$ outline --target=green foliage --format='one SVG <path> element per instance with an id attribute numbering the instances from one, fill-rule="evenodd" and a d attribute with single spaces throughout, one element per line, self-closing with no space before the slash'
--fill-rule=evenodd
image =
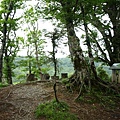
<path id="1" fill-rule="evenodd" d="M 106 71 L 104 70 L 102 65 L 101 65 L 97 67 L 97 71 L 98 75 L 101 79 L 106 81 L 110 81 L 110 78 Z"/>
<path id="2" fill-rule="evenodd" d="M 66 57 L 67 58 L 58 58 L 58 62 L 59 70 L 58 76 L 60 76 L 60 73 L 68 73 L 69 75 L 69 76 L 73 74 L 74 70 L 73 65 L 70 58 Z M 44 68 L 47 66 L 45 65 L 49 66 L 49 71 L 48 72 L 52 77 L 54 74 L 54 68 L 53 64 L 48 62 L 48 64 L 43 65 L 43 69 Z"/>
<path id="3" fill-rule="evenodd" d="M 8 84 L 4 83 L 0 83 L 0 88 L 8 86 Z"/>
<path id="4" fill-rule="evenodd" d="M 26 80 L 20 80 L 22 81 L 14 82 L 14 85 L 19 84 L 26 83 Z"/>
<path id="5" fill-rule="evenodd" d="M 17 82 L 18 83 L 24 79 L 24 80 L 26 79 L 26 75 L 28 72 L 28 60 L 27 56 L 17 56 L 14 61 L 15 69 L 13 70 L 14 74 L 13 78 L 13 82 Z M 70 76 L 74 71 L 73 66 L 70 60 L 70 58 L 61 58 L 59 59 L 58 60 L 60 68 L 61 66 L 60 73 L 64 73 L 65 72 L 69 73 Z M 41 69 L 43 73 L 48 73 L 52 76 L 54 72 L 54 71 L 53 67 L 54 68 L 52 63 L 47 62 L 47 58 L 45 57 L 44 56 L 44 60 L 42 60 L 40 65 L 41 65 Z M 33 58 L 31 60 L 32 72 L 35 72 L 37 78 L 39 79 L 39 72 L 36 68 L 35 58 L 34 57 L 34 61 Z M 58 74 L 59 76 L 61 75 L 59 74 Z M 43 58 L 39 58 L 41 59 Z"/>
<path id="6" fill-rule="evenodd" d="M 77 120 L 77 117 L 72 114 L 69 113 L 69 108 L 67 104 L 63 102 L 59 102 L 59 103 L 55 101 L 51 101 L 53 102 L 49 102 L 41 104 L 38 106 L 35 112 L 35 115 L 38 117 L 43 116 L 47 118 L 49 120 Z"/>
<path id="7" fill-rule="evenodd" d="M 64 84 L 68 84 L 69 83 L 69 79 L 65 78 L 60 81 Z"/>
<path id="8" fill-rule="evenodd" d="M 25 40 L 22 38 L 20 38 L 21 41 L 24 47 L 24 49 L 28 50 L 27 51 L 27 54 L 26 59 L 25 59 L 19 62 L 21 62 L 21 67 L 22 65 L 25 69 L 26 67 L 26 72 L 30 71 L 29 72 L 29 73 L 31 72 L 33 73 L 34 71 L 38 78 L 39 77 L 40 69 L 41 71 L 41 66 L 46 63 L 47 59 L 46 52 L 45 54 L 44 47 L 45 43 L 46 43 L 44 39 L 42 39 L 42 33 L 40 29 L 39 28 L 39 15 L 37 11 L 38 10 L 34 8 L 36 7 L 31 6 L 27 7 L 26 7 L 24 12 L 23 19 L 24 19 L 22 23 L 27 25 L 26 26 L 24 29 L 25 33 L 26 33 L 26 37 Z"/>
<path id="9" fill-rule="evenodd" d="M 71 83 L 70 83 L 68 78 L 63 78 L 61 81 L 61 83 L 63 83 L 67 89 L 68 90 L 70 91 L 68 92 L 72 92 L 71 85 Z"/>
<path id="10" fill-rule="evenodd" d="M 116 102 L 120 100 L 119 96 L 120 96 L 120 95 L 115 95 L 114 93 L 109 92 L 109 89 L 107 92 L 101 91 L 97 89 L 94 88 L 90 91 L 92 92 L 84 93 L 78 100 L 78 101 L 90 104 L 100 103 L 101 105 L 102 106 L 106 108 L 107 109 L 114 109 L 117 105 L 118 102 Z"/>
<path id="11" fill-rule="evenodd" d="M 2 57 L 1 61 L 0 62 L 4 63 L 3 64 L 3 68 L 2 66 L 0 66 L 2 70 L 0 71 L 2 71 L 4 76 L 11 85 L 12 81 L 12 76 L 14 76 L 13 71 L 13 70 L 15 67 L 14 63 L 13 62 L 16 56 L 18 51 L 19 51 L 19 42 L 16 36 L 16 31 L 18 30 L 20 23 L 19 25 L 19 21 L 21 17 L 16 16 L 16 11 L 21 8 L 21 7 L 23 3 L 23 1 L 21 0 L 1 0 L 0 7 L 0 17 L 1 15 L 0 20 L 1 18 L 0 23 L 0 29 L 1 39 L 0 37 L 1 41 L 1 47 L 0 49 L 3 50 L 0 56 L 1 57 Z M 4 50 L 4 54 L 3 52 Z M 3 60 L 4 58 L 4 62 Z"/>

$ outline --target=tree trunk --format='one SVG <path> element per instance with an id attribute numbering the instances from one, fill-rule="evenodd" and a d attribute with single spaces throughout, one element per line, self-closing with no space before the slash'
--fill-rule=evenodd
<path id="1" fill-rule="evenodd" d="M 82 94 L 83 87 L 85 87 L 85 84 L 91 85 L 88 83 L 90 83 L 89 78 L 90 80 L 89 75 L 88 67 L 87 65 L 84 57 L 83 52 L 80 46 L 80 41 L 78 37 L 76 35 L 74 30 L 74 26 L 72 22 L 73 21 L 69 22 L 66 26 L 67 26 L 68 42 L 70 52 L 72 61 L 73 61 L 74 69 L 75 71 L 73 75 L 71 76 L 70 81 L 72 83 L 73 87 L 76 86 L 80 87 L 79 88 L 79 93 L 76 99 L 78 99 Z M 90 86 L 89 87 L 90 89 Z"/>
<path id="2" fill-rule="evenodd" d="M 32 57 L 29 57 L 28 65 L 29 63 L 28 67 L 29 65 L 28 69 L 30 70 L 28 70 L 30 75 L 32 72 L 31 67 L 31 63 L 30 58 Z"/>
<path id="3" fill-rule="evenodd" d="M 5 10 L 7 10 L 7 14 L 4 14 L 4 19 L 5 17 L 3 25 L 3 29 L 2 34 L 3 32 L 2 46 L 0 50 L 0 82 L 2 82 L 2 77 L 3 63 L 3 56 L 5 49 L 6 41 L 7 27 L 7 22 L 10 15 L 12 11 L 14 6 L 13 1 L 10 1 L 8 8 L 5 3 Z"/>
<path id="4" fill-rule="evenodd" d="M 4 50 L 0 49 L 0 82 L 2 82 L 2 75 L 3 63 L 3 51 Z"/>
<path id="5" fill-rule="evenodd" d="M 120 39 L 119 41 L 120 35 L 120 31 L 119 33 L 120 29 L 120 1 L 110 1 L 112 0 L 108 1 L 107 0 L 106 4 L 101 4 L 104 6 L 102 7 L 105 13 L 104 14 L 108 15 L 108 16 L 110 20 L 110 26 L 109 24 L 105 25 L 99 18 L 98 15 L 94 14 L 93 19 L 91 19 L 91 23 L 97 28 L 103 37 L 102 40 L 103 38 L 105 49 L 106 49 L 108 53 L 106 54 L 105 50 L 99 45 L 98 41 L 96 41 L 98 49 L 99 49 L 102 54 L 102 55 L 98 57 L 100 60 L 106 63 L 110 66 L 111 66 L 115 63 L 119 63 L 120 61 Z M 94 12 L 96 12 L 97 7 L 96 7 Z M 100 15 L 102 16 L 101 13 Z"/>
<path id="6" fill-rule="evenodd" d="M 8 55 L 5 59 L 7 60 L 5 60 L 6 62 L 6 71 L 7 69 L 6 74 L 7 72 L 6 76 L 7 74 L 7 82 L 8 84 L 12 84 L 12 72 L 11 67 L 9 62 L 9 58 Z"/>
<path id="7" fill-rule="evenodd" d="M 55 79 L 53 87 L 54 91 L 55 98 L 57 103 L 59 103 L 59 101 L 57 95 L 56 85 L 56 81 Z"/>
<path id="8" fill-rule="evenodd" d="M 7 18 L 6 16 L 5 21 L 3 25 L 3 35 L 2 46 L 0 52 L 0 82 L 2 82 L 2 76 L 3 72 L 2 74 L 3 68 L 3 56 L 5 49 L 6 41 L 7 27 L 7 23 L 6 23 L 8 19 L 8 16 Z"/>
<path id="9" fill-rule="evenodd" d="M 77 80 L 76 82 L 80 83 L 78 82 L 82 83 L 87 74 L 87 68 L 85 58 L 84 58 L 82 50 L 80 46 L 80 41 L 78 37 L 76 35 L 74 29 L 73 20 L 72 22 L 69 18 L 69 22 L 68 20 L 66 26 L 67 27 L 68 41 L 69 48 L 71 57 L 74 67 L 75 72 L 74 75 L 76 76 L 75 79 L 76 80 Z"/>
<path id="10" fill-rule="evenodd" d="M 38 49 L 38 44 L 36 39 L 35 44 L 35 51 L 36 57 L 37 67 L 39 71 L 40 73 L 41 71 L 39 60 Z"/>
<path id="11" fill-rule="evenodd" d="M 74 28 L 73 20 L 74 18 L 74 14 L 75 14 L 71 8 L 68 6 L 71 6 L 71 2 L 69 1 L 66 2 L 62 1 L 61 0 L 61 4 L 63 8 L 64 14 L 65 26 L 66 24 L 68 39 L 68 43 L 71 59 L 73 63 L 75 73 L 71 76 L 70 81 L 72 81 L 78 85 L 83 83 L 88 74 L 87 73 L 88 71 L 85 59 L 83 53 L 83 52 L 80 46 L 80 41 L 78 37 L 76 35 Z"/>
<path id="12" fill-rule="evenodd" d="M 84 7 L 83 7 L 81 3 L 81 11 L 83 16 L 84 30 L 85 28 L 86 38 L 86 42 L 88 49 L 88 53 L 90 65 L 90 67 L 93 73 L 94 78 L 97 79 L 98 79 L 98 78 L 95 65 L 94 62 L 94 57 L 93 57 L 91 45 L 88 31 L 87 23 L 85 17 Z M 89 72 L 91 72 L 90 70 Z"/>
<path id="13" fill-rule="evenodd" d="M 6 21 L 8 20 L 8 15 L 7 15 L 4 22 L 3 27 L 3 35 L 2 46 L 0 52 L 0 82 L 2 82 L 2 75 L 3 73 L 2 74 L 3 68 L 3 55 L 5 50 L 6 40 L 7 29 L 7 25 Z"/>
<path id="14" fill-rule="evenodd" d="M 5 59 L 6 69 L 5 67 L 6 71 L 6 75 L 8 84 L 12 84 L 12 73 L 11 64 L 10 57 L 7 53 L 7 48 L 6 46 L 5 55 Z"/>
<path id="15" fill-rule="evenodd" d="M 115 63 L 116 63 L 120 62 L 120 1 L 116 1 L 112 2 L 114 1 L 109 1 L 106 5 L 105 12 L 106 10 L 106 14 L 108 14 L 113 26 L 113 32 L 114 34 L 112 38 L 111 36 L 112 47 L 113 45 L 113 50 L 111 60 L 112 61 Z"/>
<path id="16" fill-rule="evenodd" d="M 32 69 L 31 71 L 32 68 L 31 63 L 31 55 L 30 50 L 30 46 L 28 45 L 27 55 L 28 57 L 28 71 L 30 75 L 32 73 Z"/>
<path id="17" fill-rule="evenodd" d="M 54 37 L 54 33 L 53 35 L 52 42 L 53 49 L 52 53 L 54 66 L 54 76 L 58 75 L 57 74 L 57 64 L 55 56 L 55 49 L 56 45 Z"/>

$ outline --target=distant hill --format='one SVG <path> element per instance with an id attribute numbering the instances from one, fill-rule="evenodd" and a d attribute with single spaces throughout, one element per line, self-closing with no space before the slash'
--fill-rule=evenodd
<path id="1" fill-rule="evenodd" d="M 74 72 L 73 63 L 72 63 L 70 58 L 66 57 L 67 58 L 59 58 L 58 60 L 59 72 L 58 74 L 60 77 L 61 73 L 68 73 L 69 76 L 73 74 Z M 23 67 L 20 65 L 22 60 L 22 63 L 25 59 L 26 61 L 26 57 L 22 56 L 24 57 L 19 57 L 21 56 L 17 57 L 16 58 L 14 62 L 17 67 L 14 71 L 15 75 L 13 80 L 15 81 L 13 82 L 19 81 L 17 80 L 21 78 L 21 80 L 26 79 L 26 74 L 28 73 L 27 69 L 24 68 L 26 67 Z M 49 69 L 47 71 L 50 75 L 50 76 L 54 75 L 54 68 L 52 63 L 47 63 L 50 65 L 45 65 L 47 64 L 43 65 L 44 70 L 45 69 Z M 109 70 L 109 66 L 104 65 L 103 67 L 110 76 L 111 74 L 111 70 Z M 97 67 L 101 64 L 103 63 L 97 62 L 99 63 L 95 63 L 96 67 Z M 27 65 L 27 63 L 24 63 L 24 65 Z"/>

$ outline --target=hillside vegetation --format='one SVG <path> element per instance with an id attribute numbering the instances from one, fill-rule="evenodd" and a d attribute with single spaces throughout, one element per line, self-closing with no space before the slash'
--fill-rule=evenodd
<path id="1" fill-rule="evenodd" d="M 26 80 L 26 76 L 28 73 L 28 68 L 26 60 L 28 58 L 20 56 L 18 58 L 17 56 L 14 62 L 16 66 L 16 69 L 14 69 L 14 74 L 13 81 L 14 83 Z M 74 72 L 74 70 L 73 65 L 70 58 L 66 57 L 67 58 L 58 58 L 58 67 L 59 65 L 58 70 L 58 74 L 61 79 L 61 73 L 68 73 L 69 78 Z M 44 72 L 46 72 L 50 74 L 51 77 L 54 73 L 54 68 L 52 63 L 47 63 L 49 64 L 42 65 L 43 71 Z M 111 74 L 111 70 L 109 70 L 109 66 L 103 65 L 102 68 L 103 66 L 103 70 L 105 70 L 109 76 L 110 78 Z M 100 65 L 103 63 L 99 62 L 94 64 L 96 64 L 96 67 L 102 66 Z M 19 68 L 18 66 L 19 64 Z"/>

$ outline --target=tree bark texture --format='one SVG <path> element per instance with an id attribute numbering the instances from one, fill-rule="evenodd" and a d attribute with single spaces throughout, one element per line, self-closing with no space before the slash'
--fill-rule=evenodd
<path id="1" fill-rule="evenodd" d="M 54 76 L 58 75 L 57 74 L 57 61 L 55 55 L 55 51 L 56 53 L 55 49 L 56 45 L 55 41 L 56 39 L 55 34 L 56 36 L 56 31 L 54 34 L 53 32 L 52 43 L 52 48 L 53 46 L 52 54 L 54 66 Z"/>
<path id="2" fill-rule="evenodd" d="M 10 60 L 10 56 L 7 55 L 7 50 L 5 50 L 5 57 L 6 71 L 7 83 L 10 84 L 12 84 L 12 72 Z"/>
<path id="3" fill-rule="evenodd" d="M 0 82 L 2 82 L 2 75 L 3 63 L 3 51 L 4 50 L 0 49 Z"/>
<path id="4" fill-rule="evenodd" d="M 111 40 L 113 49 L 111 58 L 113 62 L 113 63 L 118 62 L 120 62 L 120 1 L 116 1 L 118 0 L 114 1 L 109 1 L 107 4 L 105 9 L 106 13 L 108 13 L 110 19 L 112 23 L 113 27 L 114 34 L 112 38 L 111 36 Z M 109 35 L 110 37 L 110 34 Z"/>
<path id="5" fill-rule="evenodd" d="M 80 46 L 80 41 L 78 37 L 77 37 L 75 32 L 74 30 L 74 26 L 72 21 L 67 21 L 66 28 L 67 26 L 68 41 L 69 48 L 72 61 L 74 66 L 75 74 L 77 78 L 77 80 L 81 81 L 82 82 L 86 76 L 87 74 L 87 68 L 85 59 L 83 55 L 83 52 Z"/>
<path id="6" fill-rule="evenodd" d="M 90 67 L 93 73 L 94 78 L 97 79 L 98 79 L 98 78 L 95 65 L 94 62 L 94 58 L 92 53 L 92 49 L 90 41 L 90 37 L 89 36 L 87 23 L 85 17 L 84 7 L 83 7 L 81 3 L 81 10 L 83 18 L 83 23 L 86 35 L 86 44 L 88 48 L 88 53 L 89 59 Z M 91 72 L 90 69 L 89 72 Z"/>
<path id="7" fill-rule="evenodd" d="M 69 7 L 71 6 L 71 2 L 68 1 L 64 3 L 64 2 L 61 1 L 61 4 L 63 8 L 64 14 L 65 25 L 67 29 L 68 41 L 69 48 L 71 59 L 73 63 L 75 72 L 71 78 L 71 80 L 74 79 L 73 81 L 79 82 L 78 83 L 78 84 L 83 82 L 85 78 L 88 74 L 86 73 L 88 72 L 86 62 L 84 57 L 83 52 L 80 46 L 80 41 L 78 37 L 76 35 L 74 28 L 75 28 L 74 25 L 73 21 L 74 17 L 75 11 L 71 10 L 73 9 L 71 8 L 75 6 Z"/>

